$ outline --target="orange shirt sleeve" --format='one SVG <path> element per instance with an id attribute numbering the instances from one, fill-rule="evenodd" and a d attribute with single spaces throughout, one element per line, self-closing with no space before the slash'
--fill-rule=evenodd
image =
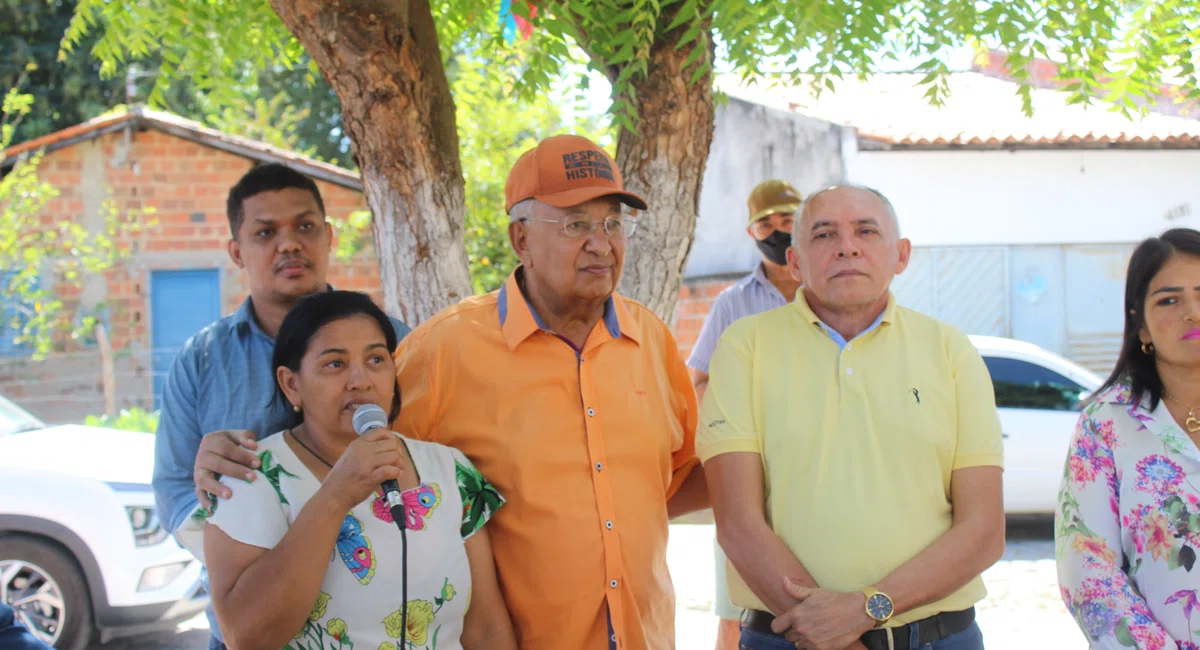
<path id="1" fill-rule="evenodd" d="M 394 355 L 394 359 L 401 398 L 401 410 L 391 429 L 415 440 L 434 441 L 437 403 L 436 396 L 437 388 L 436 355 L 432 353 L 435 343 L 427 327 L 412 332 L 401 341 Z"/>
<path id="2" fill-rule="evenodd" d="M 673 336 L 664 324 L 662 328 L 664 336 L 663 354 L 672 391 L 672 404 L 682 432 L 673 442 L 672 461 L 672 479 L 667 491 L 667 498 L 670 499 L 678 490 L 690 473 L 699 463 L 695 448 L 695 438 L 698 419 L 698 408 L 696 394 L 686 365 Z"/>

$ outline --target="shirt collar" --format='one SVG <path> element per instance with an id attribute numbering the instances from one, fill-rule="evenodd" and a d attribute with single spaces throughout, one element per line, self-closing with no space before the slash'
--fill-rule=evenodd
<path id="1" fill-rule="evenodd" d="M 765 265 L 761 262 L 756 265 L 756 266 L 752 274 L 752 280 L 766 287 L 773 287 L 774 285 L 770 281 L 765 272 Z"/>
<path id="2" fill-rule="evenodd" d="M 1164 401 L 1160 400 L 1156 408 L 1151 411 L 1149 395 L 1145 395 L 1140 402 L 1133 398 L 1131 388 L 1126 384 L 1120 383 L 1105 391 L 1096 397 L 1096 402 L 1112 404 L 1126 413 L 1141 426 L 1159 438 L 1171 451 L 1200 462 L 1200 451 L 1174 419 L 1168 410 Z"/>
<path id="3" fill-rule="evenodd" d="M 807 322 L 824 330 L 828 333 L 832 330 L 815 313 L 807 302 L 803 289 L 799 289 L 793 304 Z M 868 332 L 885 323 L 890 325 L 895 319 L 896 303 L 894 294 L 889 291 L 887 304 L 882 312 L 876 319 L 863 333 Z"/>
<path id="4" fill-rule="evenodd" d="M 522 267 L 517 267 L 499 290 L 498 299 L 499 320 L 505 340 L 510 350 L 514 350 L 522 342 L 538 330 L 551 332 L 529 304 L 521 292 L 518 283 L 518 274 L 523 272 Z M 624 300 L 615 293 L 606 300 L 602 322 L 609 336 L 613 339 L 618 339 L 623 335 L 635 341 L 640 341 L 641 331 L 629 312 Z"/>
<path id="5" fill-rule="evenodd" d="M 230 328 L 238 334 L 243 335 L 250 333 L 261 334 L 266 337 L 265 332 L 259 326 L 251 299 L 248 295 L 236 311 L 230 323 Z"/>
<path id="6" fill-rule="evenodd" d="M 764 289 L 769 292 L 775 293 L 780 298 L 786 300 L 783 295 L 775 285 L 770 280 L 767 276 L 765 270 L 765 263 L 759 261 L 750 277 L 748 284 L 756 282 Z"/>

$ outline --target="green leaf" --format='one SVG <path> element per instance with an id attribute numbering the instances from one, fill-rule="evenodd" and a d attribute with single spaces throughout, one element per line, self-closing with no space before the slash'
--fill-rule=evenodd
<path id="1" fill-rule="evenodd" d="M 1130 621 L 1129 617 L 1122 617 L 1118 622 L 1115 629 L 1115 636 L 1119 643 L 1124 646 L 1133 648 L 1137 648 L 1138 646 L 1129 629 Z"/>

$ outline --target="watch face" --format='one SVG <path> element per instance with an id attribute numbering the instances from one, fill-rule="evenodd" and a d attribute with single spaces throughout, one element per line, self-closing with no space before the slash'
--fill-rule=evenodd
<path id="1" fill-rule="evenodd" d="M 893 605 L 890 599 L 884 594 L 878 593 L 871 596 L 867 602 L 867 610 L 870 615 L 877 620 L 885 620 L 890 617 L 893 611 Z"/>

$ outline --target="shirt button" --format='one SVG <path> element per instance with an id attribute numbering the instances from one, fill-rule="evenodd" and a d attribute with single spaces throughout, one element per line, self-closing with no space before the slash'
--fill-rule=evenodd
<path id="1" fill-rule="evenodd" d="M 853 346 L 849 343 L 846 345 L 846 349 L 849 350 L 851 350 Z"/>
<path id="2" fill-rule="evenodd" d="M 612 579 L 609 584 L 610 588 L 614 588 L 614 589 L 618 586 L 618 582 L 616 579 Z"/>
<path id="3" fill-rule="evenodd" d="M 613 527 L 613 523 L 611 520 L 607 520 L 605 525 L 607 529 L 611 530 Z"/>
<path id="4" fill-rule="evenodd" d="M 595 465 L 596 472 L 597 471 L 601 471 L 602 469 L 602 463 L 597 462 Z"/>
<path id="5" fill-rule="evenodd" d="M 588 408 L 587 413 L 589 417 L 596 415 L 594 409 L 590 408 Z"/>
<path id="6" fill-rule="evenodd" d="M 852 375 L 853 373 L 853 369 L 851 368 L 847 368 L 846 370 L 846 374 L 848 375 Z"/>

